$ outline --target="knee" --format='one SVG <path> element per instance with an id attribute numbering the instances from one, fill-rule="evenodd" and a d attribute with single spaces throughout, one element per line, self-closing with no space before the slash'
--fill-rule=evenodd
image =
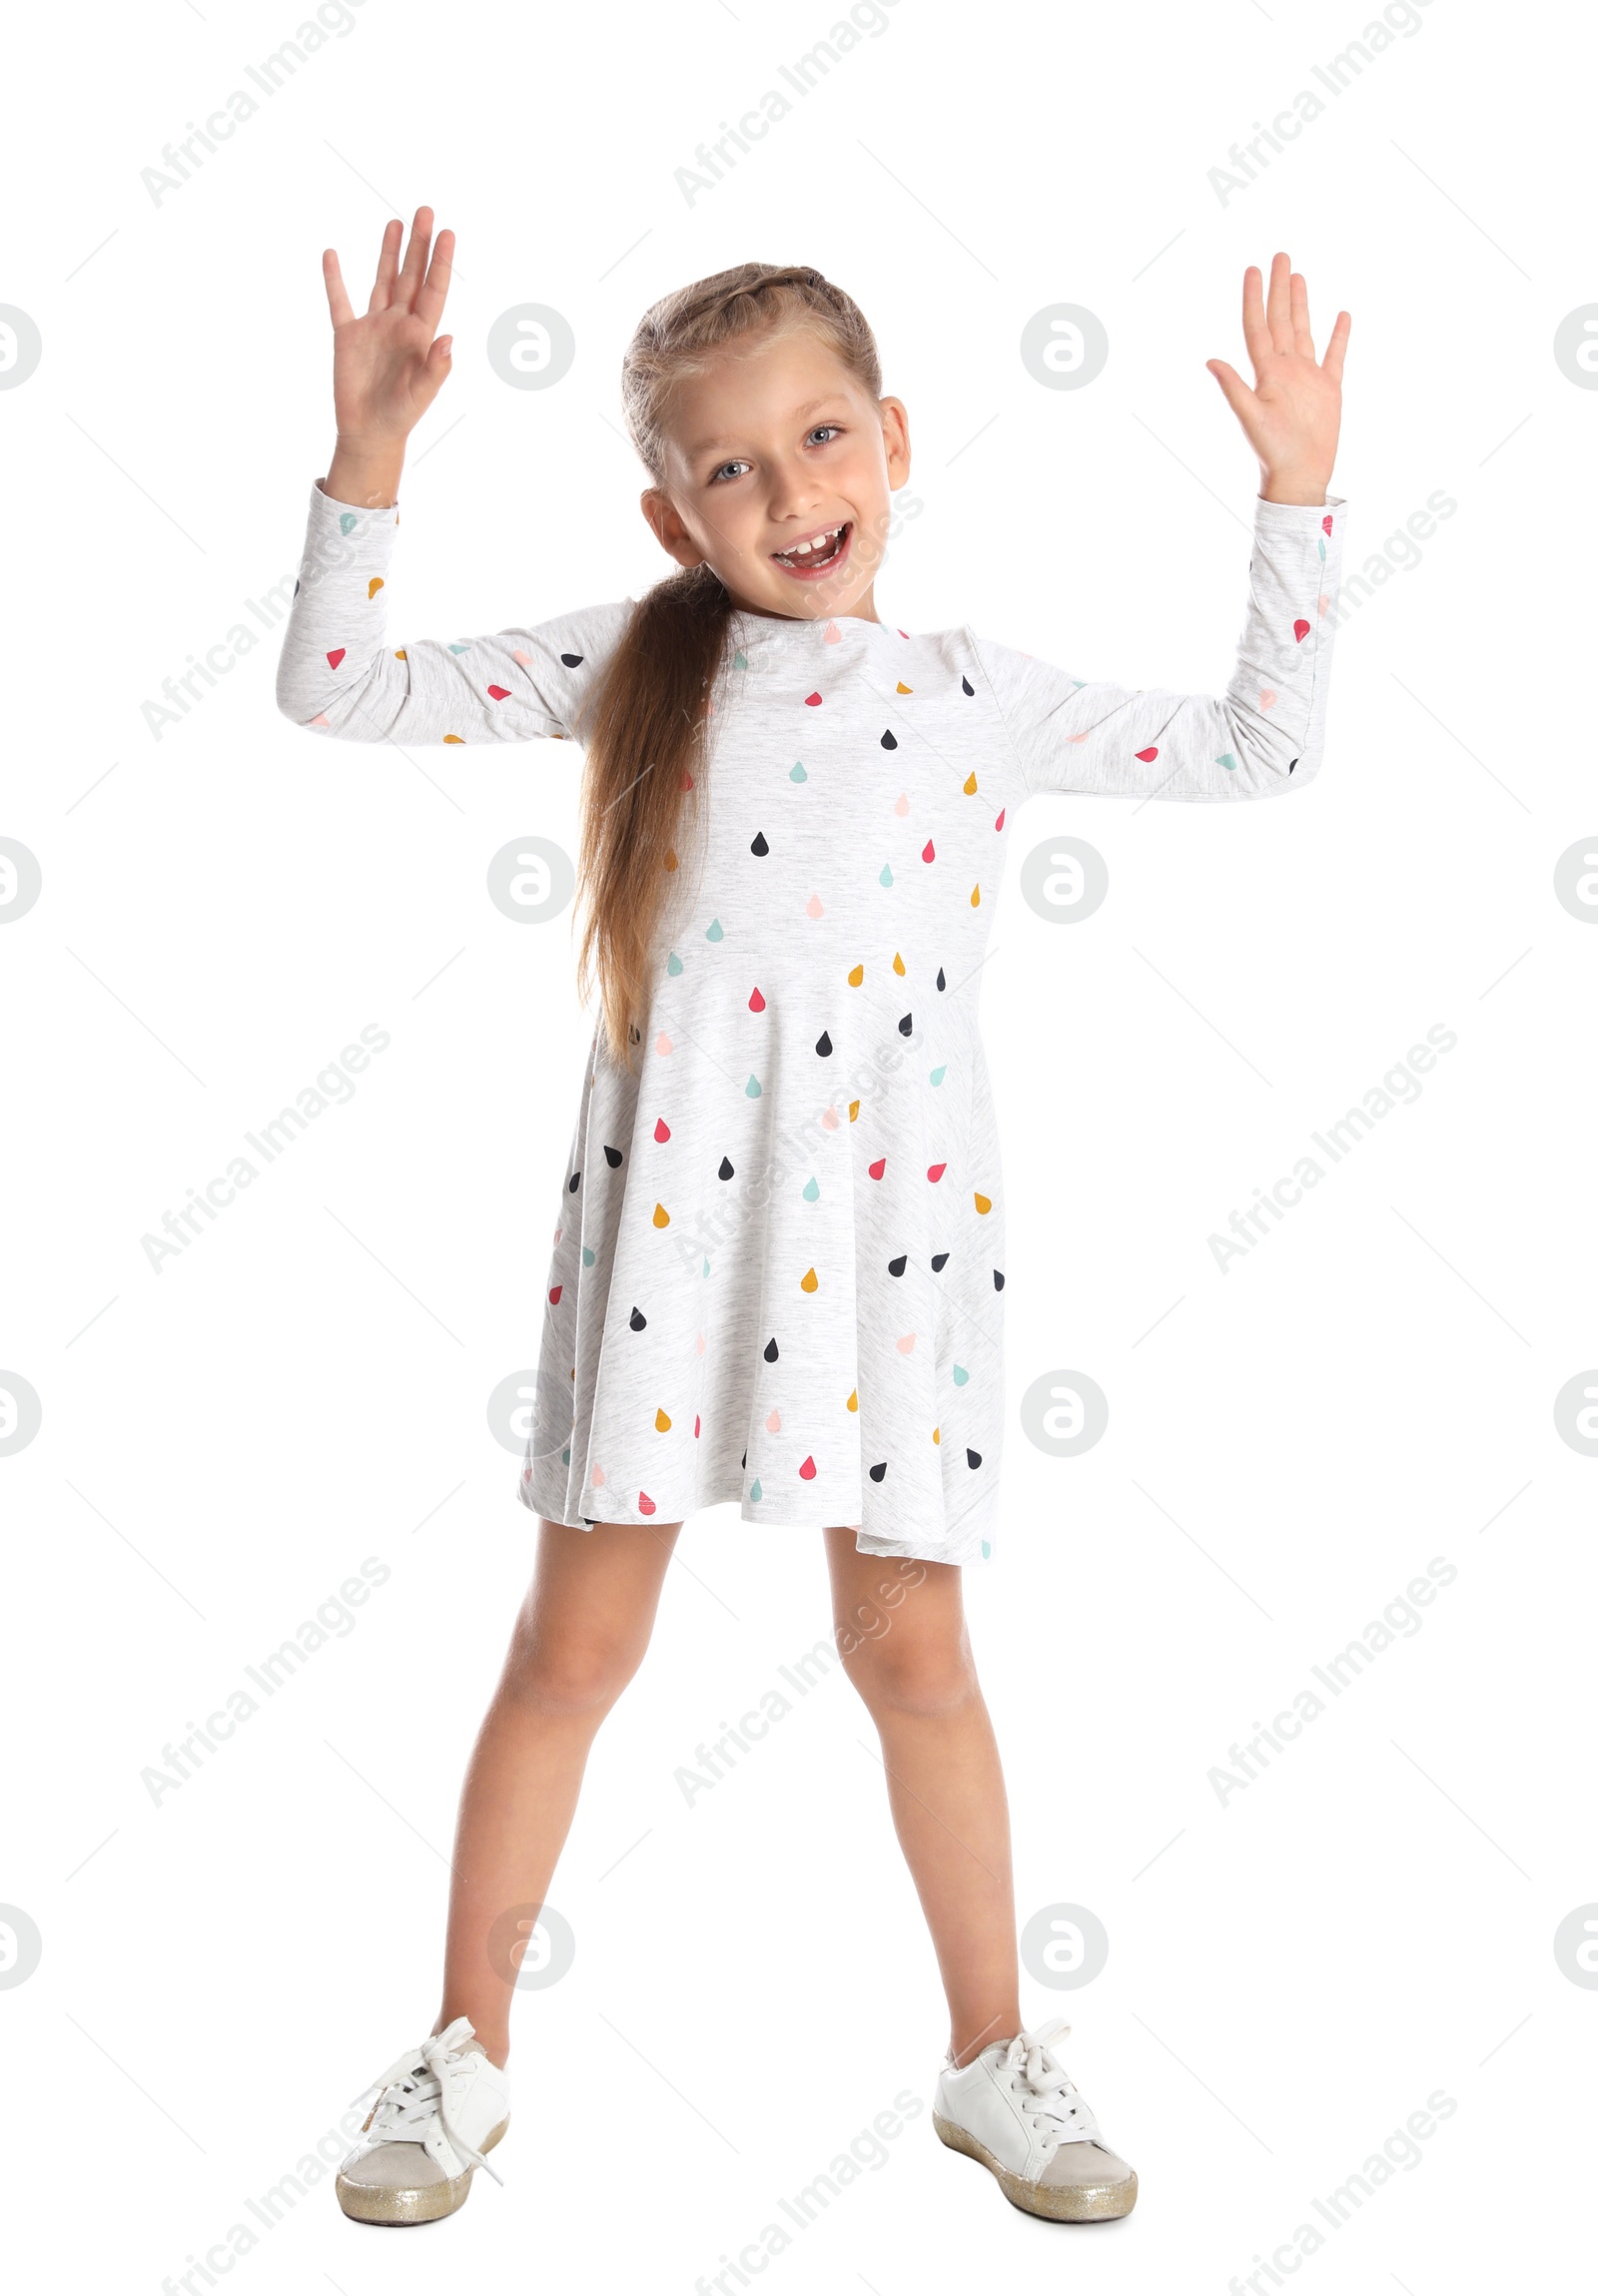
<path id="1" fill-rule="evenodd" d="M 926 1718 L 943 1718 L 958 1712 L 981 1694 L 966 1632 L 911 1634 L 908 1619 L 898 1618 L 878 1637 L 862 1640 L 844 1659 L 845 1670 L 872 1713 L 891 1713 Z"/>
<path id="2" fill-rule="evenodd" d="M 518 1704 L 563 1717 L 602 1717 L 625 1689 L 641 1661 L 642 1649 L 602 1631 L 568 1631 L 555 1638 L 522 1624 L 513 1637 L 503 1679 L 503 1693 Z"/>

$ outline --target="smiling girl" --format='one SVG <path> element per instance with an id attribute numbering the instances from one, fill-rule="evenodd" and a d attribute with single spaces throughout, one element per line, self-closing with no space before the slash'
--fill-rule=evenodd
<path id="1" fill-rule="evenodd" d="M 852 299 L 810 267 L 743 264 L 666 296 L 644 315 L 622 362 L 622 408 L 648 480 L 641 510 L 676 571 L 647 592 L 456 643 L 388 640 L 384 610 L 405 440 L 450 372 L 450 339 L 438 336 L 454 241 L 420 208 L 400 265 L 401 225 L 389 223 L 368 313 L 354 315 L 332 250 L 323 259 L 334 328 L 337 451 L 312 493 L 305 555 L 278 676 L 280 709 L 325 737 L 393 743 L 582 742 L 581 969 L 599 1012 L 558 1196 L 534 1412 L 517 1494 L 539 1520 L 535 1571 L 465 1778 L 456 1833 L 442 1998 L 430 2035 L 395 2059 L 337 2187 L 345 2212 L 368 2223 L 409 2224 L 452 2213 L 508 2124 L 508 2009 L 516 1971 L 495 1926 L 544 1903 L 596 1729 L 639 1665 L 683 1520 L 721 1502 L 752 1523 L 822 1534 L 840 1657 L 879 1729 L 892 1818 L 935 1945 L 951 2021 L 933 2117 L 943 2142 L 983 2162 L 1016 2206 L 1054 2220 L 1124 2216 L 1138 2187 L 1058 2059 L 1063 2020 L 1022 2026 L 1005 1781 L 962 1615 L 962 1569 L 994 1552 L 1003 1428 L 1004 1186 L 977 1016 L 979 975 L 1017 808 L 1041 789 L 1225 803 L 1287 794 L 1320 768 L 1343 511 L 1329 496 L 1347 314 L 1316 361 L 1303 283 L 1282 255 L 1243 281 L 1243 328 L 1255 383 L 1208 363 L 1261 464 L 1244 625 L 1223 698 L 1090 683 L 960 627 L 911 633 L 880 613 L 874 587 L 912 454 L 906 406 L 884 391 L 872 332 Z"/>

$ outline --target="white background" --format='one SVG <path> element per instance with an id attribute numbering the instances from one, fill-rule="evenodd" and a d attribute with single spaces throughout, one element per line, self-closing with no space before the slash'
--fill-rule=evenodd
<path id="1" fill-rule="evenodd" d="M 4 300 L 42 329 L 39 372 L 0 402 L 8 481 L 6 762 L 0 829 L 39 857 L 43 895 L 0 939 L 8 1114 L 1 1363 L 42 1397 L 38 1438 L 3 1460 L 8 1817 L 0 1895 L 39 1925 L 38 1971 L 0 1994 L 0 2123 L 24 2284 L 156 2291 L 243 2222 L 259 2236 L 226 2277 L 245 2294 L 510 2284 L 694 2290 L 906 2088 L 930 2101 L 945 2011 L 861 1707 L 833 1678 L 691 1810 L 672 1773 L 829 1627 L 820 1541 L 706 1515 L 685 1530 L 647 1665 L 602 1733 L 551 1899 L 578 1936 L 571 1974 L 516 2003 L 513 2133 L 459 2219 L 400 2241 L 345 2222 L 326 2178 L 270 2233 L 249 2212 L 433 2015 L 457 1782 L 528 1571 L 533 1531 L 484 1405 L 531 1358 L 584 1045 L 567 922 L 518 929 L 485 899 L 488 856 L 532 832 L 574 848 L 577 751 L 330 749 L 275 714 L 271 636 L 157 742 L 141 708 L 292 569 L 333 430 L 322 247 L 365 289 L 386 217 L 427 200 L 458 234 L 454 371 L 406 469 L 390 628 L 449 638 L 640 590 L 661 573 L 615 401 L 620 353 L 642 308 L 669 288 L 743 258 L 816 263 L 862 302 L 912 423 L 914 517 L 878 589 L 885 619 L 976 628 L 1088 675 L 1218 691 L 1242 617 L 1253 465 L 1202 360 L 1241 355 L 1240 272 L 1284 246 L 1308 276 L 1317 331 L 1354 312 L 1341 461 L 1351 574 L 1439 488 L 1458 509 L 1340 631 L 1322 776 L 1289 802 L 1227 809 L 1039 798 L 1020 850 L 1067 830 L 1106 856 L 1111 898 L 1077 927 L 1002 897 L 983 1005 L 1007 1153 L 1011 1418 L 999 1549 L 967 1595 L 1011 1784 L 1020 1910 L 1086 1905 L 1110 1933 L 1105 1973 L 1076 1992 L 1025 1980 L 1026 2016 L 1072 2015 L 1071 2068 L 1144 2185 L 1134 2216 L 1099 2232 L 1030 2221 L 916 2119 L 761 2278 L 776 2291 L 974 2289 L 1069 2269 L 1078 2288 L 1221 2290 L 1308 2221 L 1327 2237 L 1300 2269 L 1314 2294 L 1563 2285 L 1593 2133 L 1593 1996 L 1555 1965 L 1555 1925 L 1598 1895 L 1590 1789 L 1594 1462 L 1559 1440 L 1553 1395 L 1594 1361 L 1592 931 L 1553 899 L 1556 858 L 1598 828 L 1591 704 L 1594 395 L 1555 367 L 1554 328 L 1597 294 L 1590 199 L 1592 31 L 1576 12 L 1434 1 L 1257 181 L 1222 204 L 1205 178 L 1373 16 L 1287 0 L 1053 12 L 906 0 L 720 184 L 688 203 L 673 176 L 839 19 L 800 0 L 558 10 L 374 1 L 159 206 L 139 178 L 303 22 L 292 3 L 28 12 L 13 31 Z M 360 1086 L 158 1276 L 140 1241 L 371 1022 L 393 1037 Z M 371 1555 L 392 1572 L 358 1620 L 159 1807 L 140 1776 Z M 1440 1022 L 1457 1047 L 1255 1250 L 1220 1273 L 1205 1240 Z M 1456 1580 L 1266 1773 L 1221 1805 L 1207 1775 L 1438 1555 Z M 482 352 L 493 318 L 527 300 L 567 314 L 579 348 L 558 388 L 510 390 Z M 1019 1395 L 1062 1366 L 1105 1388 L 1110 1430 L 1084 1458 L 1049 1460 L 1020 1433 Z M 1101 315 L 1111 361 L 1083 391 L 1042 389 L 1017 355 L 1025 321 L 1061 300 Z M 1458 2108 L 1337 2233 L 1311 2211 L 1440 2088 Z"/>

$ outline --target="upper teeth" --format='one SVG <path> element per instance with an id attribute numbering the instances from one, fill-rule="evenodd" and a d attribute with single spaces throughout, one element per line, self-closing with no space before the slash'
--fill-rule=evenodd
<path id="1" fill-rule="evenodd" d="M 842 530 L 841 522 L 839 526 L 817 535 L 806 541 L 799 542 L 780 554 L 787 555 L 807 554 L 820 549 L 834 541 Z"/>

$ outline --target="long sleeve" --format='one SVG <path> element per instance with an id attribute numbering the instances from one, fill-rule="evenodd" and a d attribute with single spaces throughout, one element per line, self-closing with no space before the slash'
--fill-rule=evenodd
<path id="1" fill-rule="evenodd" d="M 399 521 L 399 505 L 369 510 L 335 500 L 313 483 L 304 554 L 279 660 L 275 695 L 282 714 L 316 731 L 344 740 L 474 743 L 572 737 L 574 716 L 601 662 L 622 634 L 634 603 L 631 598 L 581 609 L 539 624 L 453 641 L 408 639 L 397 649 L 386 642 L 386 579 Z"/>
<path id="2" fill-rule="evenodd" d="M 1188 800 L 1228 800 L 1280 795 L 1314 777 L 1321 763 L 1345 510 L 1342 497 L 1317 506 L 1255 502 L 1247 609 L 1230 682 L 1221 698 L 1083 681 L 1029 655 L 973 636 L 979 660 L 1014 748 L 1027 795 L 1044 790 Z"/>

